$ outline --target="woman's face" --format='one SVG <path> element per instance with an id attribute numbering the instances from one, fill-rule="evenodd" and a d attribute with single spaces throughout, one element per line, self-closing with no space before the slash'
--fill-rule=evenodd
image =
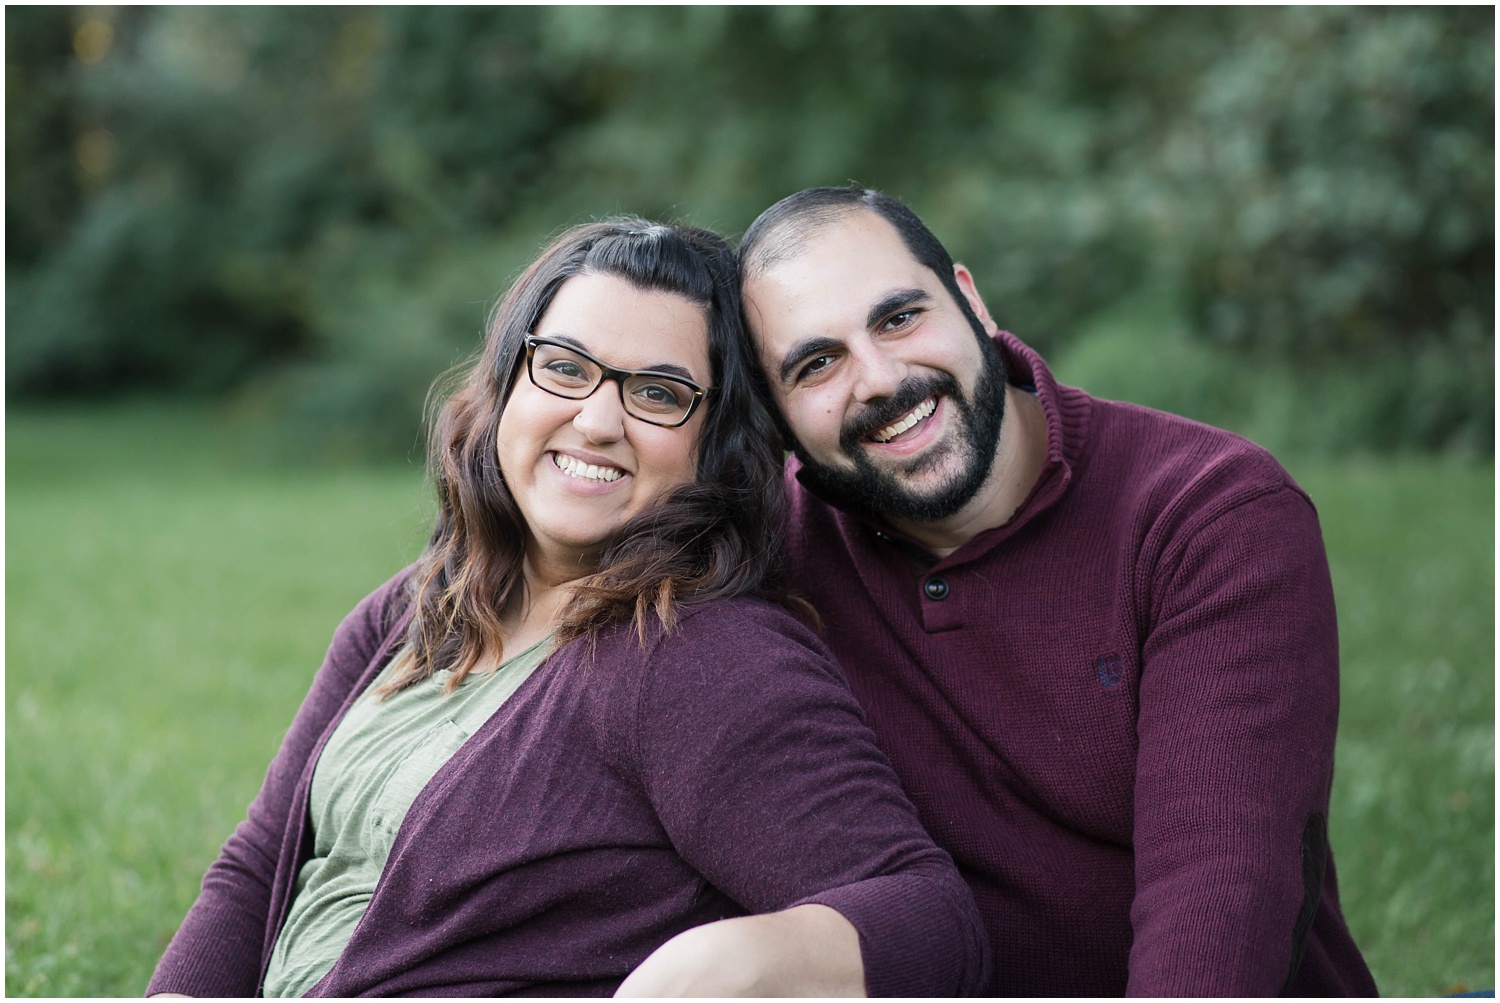
<path id="1" fill-rule="evenodd" d="M 500 419 L 497 440 L 498 459 L 504 480 L 527 524 L 529 561 L 534 572 L 554 581 L 566 581 L 594 572 L 603 542 L 633 517 L 655 505 L 674 489 L 696 479 L 696 457 L 705 411 L 701 405 L 683 426 L 672 428 L 651 424 L 624 412 L 618 383 L 607 379 L 582 401 L 560 397 L 533 385 L 522 364 Z M 643 290 L 613 275 L 587 274 L 566 279 L 532 333 L 538 337 L 569 342 L 610 367 L 625 370 L 667 370 L 705 387 L 711 385 L 706 313 L 702 307 L 677 294 Z"/>

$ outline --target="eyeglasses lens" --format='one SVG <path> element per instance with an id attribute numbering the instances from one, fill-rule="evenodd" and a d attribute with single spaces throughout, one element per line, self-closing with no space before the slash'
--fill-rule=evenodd
<path id="1" fill-rule="evenodd" d="M 622 404 L 627 412 L 650 423 L 669 425 L 680 423 L 691 410 L 695 395 L 692 387 L 668 377 L 649 374 L 631 374 L 620 379 Z M 532 355 L 530 373 L 533 382 L 542 389 L 565 398 L 580 399 L 590 396 L 598 386 L 603 376 L 602 368 L 591 359 L 560 346 L 537 342 Z"/>

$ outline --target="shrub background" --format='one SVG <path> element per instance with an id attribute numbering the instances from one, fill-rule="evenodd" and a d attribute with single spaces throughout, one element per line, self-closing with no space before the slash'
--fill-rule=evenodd
<path id="1" fill-rule="evenodd" d="M 803 186 L 859 180 L 907 199 L 975 273 L 997 319 L 1108 394 L 1147 388 L 1145 400 L 1243 431 L 1269 445 L 1322 452 L 1435 448 L 1490 455 L 1494 428 L 1494 9 L 1448 8 L 379 8 L 7 8 L 7 390 L 12 400 L 155 389 L 232 397 L 245 415 L 276 418 L 287 441 L 322 456 L 397 451 L 411 444 L 428 381 L 473 346 L 488 303 L 553 230 L 621 210 L 740 232 L 770 202 Z"/>

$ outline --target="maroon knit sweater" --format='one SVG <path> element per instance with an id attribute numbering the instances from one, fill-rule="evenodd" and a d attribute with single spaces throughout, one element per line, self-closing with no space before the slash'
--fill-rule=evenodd
<path id="1" fill-rule="evenodd" d="M 1034 351 L 1002 333 L 1012 383 L 1035 387 L 1047 424 L 1047 463 L 1031 495 L 1008 524 L 979 535 L 941 561 L 897 534 L 824 504 L 788 473 L 793 584 L 822 612 L 829 642 L 929 832 L 952 854 L 976 895 L 994 948 L 994 995 L 1373 995 L 1377 989 L 1341 917 L 1326 827 L 1338 704 L 1338 651 L 1333 596 L 1316 514 L 1308 498 L 1267 453 L 1238 437 L 1188 421 L 1059 386 Z"/>
<path id="2" fill-rule="evenodd" d="M 945 995 L 976 992 L 988 977 L 988 945 L 971 897 L 948 857 L 924 833 L 824 647 L 786 612 L 746 598 L 691 610 L 669 636 L 652 635 L 644 646 L 628 627 L 607 631 L 591 660 L 582 641 L 566 646 L 542 664 L 433 778 L 411 805 L 365 915 L 337 964 L 308 995 L 608 995 L 656 947 L 683 930 L 712 920 L 815 902 L 838 909 L 857 929 L 872 994 Z M 317 755 L 347 708 L 389 660 L 404 635 L 402 575 L 367 598 L 343 623 L 248 814 L 205 877 L 202 892 L 158 966 L 147 991 L 246 997 L 255 994 L 312 841 L 306 801 Z"/>

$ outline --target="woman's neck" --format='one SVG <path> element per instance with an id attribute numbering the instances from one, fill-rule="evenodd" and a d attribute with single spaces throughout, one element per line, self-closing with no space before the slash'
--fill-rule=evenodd
<path id="1" fill-rule="evenodd" d="M 555 631 L 561 614 L 572 595 L 572 587 L 581 577 L 574 568 L 564 572 L 537 566 L 528 555 L 523 564 L 524 589 L 514 596 L 501 618 L 504 629 L 505 658 L 524 651 Z"/>

